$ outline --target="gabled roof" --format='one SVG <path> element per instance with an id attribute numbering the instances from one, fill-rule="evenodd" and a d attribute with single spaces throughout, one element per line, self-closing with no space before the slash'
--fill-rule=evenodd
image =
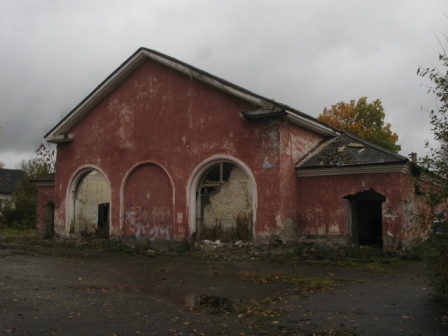
<path id="1" fill-rule="evenodd" d="M 186 74 L 192 78 L 199 80 L 252 103 L 260 108 L 273 109 L 279 108 L 285 110 L 286 114 L 285 118 L 293 123 L 323 135 L 332 137 L 341 134 L 337 130 L 318 120 L 304 113 L 294 109 L 286 105 L 256 94 L 250 91 L 236 85 L 176 59 L 151 49 L 144 48 L 140 48 L 110 75 L 54 127 L 45 135 L 45 139 L 49 142 L 63 142 L 72 140 L 72 136 L 68 133 L 72 127 L 88 113 L 99 102 L 131 74 L 136 69 L 148 59 L 161 63 L 169 67 Z"/>
<path id="2" fill-rule="evenodd" d="M 30 180 L 30 182 L 35 183 L 39 186 L 43 186 L 48 185 L 52 186 L 55 182 L 55 178 L 56 174 L 55 173 L 51 173 L 51 174 L 44 175 Z"/>
<path id="3" fill-rule="evenodd" d="M 341 168 L 353 168 L 347 173 L 353 173 L 355 168 L 361 172 L 360 167 L 365 167 L 380 166 L 375 172 L 383 172 L 395 168 L 399 170 L 403 169 L 404 165 L 408 163 L 409 159 L 401 155 L 378 146 L 350 134 L 344 133 L 323 143 L 306 157 L 295 165 L 300 176 L 299 170 L 307 171 L 311 176 L 313 170 L 319 170 L 321 174 L 325 174 L 325 170 L 329 173 L 332 167 L 332 174 L 337 174 L 338 170 L 342 173 Z"/>
<path id="4" fill-rule="evenodd" d="M 13 193 L 16 189 L 18 182 L 24 179 L 25 175 L 23 171 L 22 170 L 12 169 L 0 169 L 0 193 L 6 194 L 10 194 Z"/>
<path id="5" fill-rule="evenodd" d="M 55 181 L 55 173 L 51 173 L 51 174 L 44 175 L 30 180 L 32 182 L 48 182 Z"/>

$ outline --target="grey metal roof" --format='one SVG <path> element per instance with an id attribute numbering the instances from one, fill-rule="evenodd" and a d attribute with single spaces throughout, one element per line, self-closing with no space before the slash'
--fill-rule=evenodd
<path id="1" fill-rule="evenodd" d="M 15 191 L 16 189 L 17 183 L 25 178 L 25 174 L 22 170 L 12 169 L 0 169 L 0 193 L 9 194 Z"/>
<path id="2" fill-rule="evenodd" d="M 297 168 L 330 167 L 361 165 L 404 163 L 410 160 L 399 154 L 387 150 L 350 134 L 345 133 L 325 143 L 296 165 Z"/>
<path id="3" fill-rule="evenodd" d="M 55 180 L 55 173 L 51 173 L 51 174 L 44 175 L 30 180 L 32 182 L 54 182 Z"/>

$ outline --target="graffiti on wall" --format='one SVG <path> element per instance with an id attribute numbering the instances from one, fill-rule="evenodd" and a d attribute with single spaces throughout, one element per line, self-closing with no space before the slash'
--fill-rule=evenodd
<path id="1" fill-rule="evenodd" d="M 130 234 L 134 235 L 137 243 L 141 243 L 142 237 L 147 237 L 150 241 L 155 241 L 156 239 L 171 240 L 171 236 L 172 224 L 166 219 L 171 218 L 171 210 L 164 208 L 152 208 L 149 210 L 142 209 L 141 207 L 133 207 L 131 205 L 125 213 L 125 222 Z"/>
<path id="2" fill-rule="evenodd" d="M 164 240 L 169 242 L 173 236 L 173 192 L 170 180 L 168 176 L 162 168 L 154 164 L 145 164 L 138 167 L 132 172 L 127 180 L 125 188 L 125 198 L 124 227 L 125 235 L 129 237 L 134 237 L 137 244 Z"/>

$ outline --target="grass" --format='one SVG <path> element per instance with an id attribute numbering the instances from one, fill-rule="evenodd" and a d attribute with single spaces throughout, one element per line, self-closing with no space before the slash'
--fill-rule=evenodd
<path id="1" fill-rule="evenodd" d="M 91 237 L 79 239 L 43 239 L 41 235 L 34 230 L 19 231 L 11 229 L 0 229 L 0 248 L 18 251 L 31 252 L 42 255 L 60 255 L 74 257 L 90 258 L 100 255 L 96 252 L 125 253 L 146 253 L 146 250 L 142 251 L 130 248 L 122 244 L 116 242 L 112 242 L 107 239 L 100 239 Z"/>
<path id="2" fill-rule="evenodd" d="M 357 335 L 357 333 L 355 329 L 348 327 L 342 326 L 344 327 L 340 327 L 330 330 L 328 333 L 329 336 L 352 336 Z"/>
<path id="3" fill-rule="evenodd" d="M 36 230 L 34 229 L 29 229 L 25 230 L 12 228 L 3 228 L 1 229 L 0 230 L 0 236 L 17 236 L 34 235 L 36 234 Z"/>
<path id="4" fill-rule="evenodd" d="M 244 271 L 237 274 L 237 275 L 241 280 L 255 283 L 264 284 L 268 283 L 277 284 L 287 284 L 296 286 L 296 291 L 302 293 L 307 293 L 316 291 L 327 290 L 341 286 L 342 280 L 331 277 L 320 277 L 300 276 L 296 276 L 289 274 L 276 272 L 270 273 L 258 274 L 254 272 Z"/>
<path id="5" fill-rule="evenodd" d="M 317 251 L 312 249 L 304 249 L 302 245 L 288 251 L 289 252 L 278 254 L 272 254 L 268 256 L 269 261 L 277 263 L 305 263 L 317 265 L 328 265 L 342 267 L 361 269 L 372 272 L 381 273 L 388 273 L 402 261 L 409 258 L 405 255 L 400 255 L 396 253 L 386 253 L 378 248 L 364 246 L 348 247 L 336 249 L 321 250 Z"/>
<path id="6" fill-rule="evenodd" d="M 391 271 L 400 261 L 407 258 L 396 254 L 388 254 L 379 249 L 364 247 L 355 247 L 333 250 L 317 251 L 310 249 L 306 250 L 300 246 L 277 253 L 269 253 L 257 257 L 250 248 L 222 248 L 205 250 L 199 249 L 186 249 L 182 251 L 176 251 L 176 255 L 181 255 L 197 259 L 206 259 L 230 261 L 235 261 L 265 260 L 269 262 L 290 264 L 299 263 L 309 263 L 362 269 L 373 272 L 385 273 Z M 90 251 L 119 253 L 146 254 L 149 247 L 145 246 L 133 248 L 129 247 L 122 243 L 94 237 L 87 237 L 72 239 L 56 239 L 48 240 L 44 239 L 34 230 L 0 229 L 0 247 L 18 250 L 31 251 L 43 254 L 56 254 L 58 248 L 66 255 L 75 254 L 68 251 L 71 249 L 81 251 Z M 296 282 L 300 280 L 288 278 L 283 275 L 278 275 L 276 280 L 275 275 L 265 275 L 257 280 L 252 276 L 239 275 L 243 278 L 256 282 Z M 330 282 L 331 279 L 320 279 L 321 283 L 314 286 L 326 287 L 325 281 Z"/>

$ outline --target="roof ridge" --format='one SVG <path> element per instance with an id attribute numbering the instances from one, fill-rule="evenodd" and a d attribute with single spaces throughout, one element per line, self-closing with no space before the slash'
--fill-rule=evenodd
<path id="1" fill-rule="evenodd" d="M 382 151 L 390 155 L 396 156 L 401 158 L 402 159 L 410 160 L 408 158 L 398 153 L 391 151 L 380 146 L 372 143 L 367 140 L 363 139 L 360 138 L 350 133 L 346 132 L 345 132 L 336 138 L 342 137 L 341 136 L 345 135 L 368 146 L 374 148 L 374 149 Z"/>
<path id="2" fill-rule="evenodd" d="M 148 59 L 151 59 L 164 65 L 202 81 L 208 84 L 261 107 L 266 106 L 271 108 L 276 106 L 284 108 L 288 113 L 287 117 L 296 121 L 304 127 L 327 136 L 335 136 L 340 134 L 340 131 L 329 125 L 315 118 L 310 115 L 295 109 L 285 104 L 278 102 L 273 99 L 267 98 L 242 87 L 220 77 L 214 75 L 175 58 L 157 51 L 147 48 L 141 47 L 129 57 L 117 68 L 110 74 L 52 128 L 45 134 L 44 138 L 48 141 L 52 142 L 71 141 L 72 139 L 67 136 L 68 131 L 94 107 L 98 101 L 100 101 L 133 71 L 136 69 Z"/>

